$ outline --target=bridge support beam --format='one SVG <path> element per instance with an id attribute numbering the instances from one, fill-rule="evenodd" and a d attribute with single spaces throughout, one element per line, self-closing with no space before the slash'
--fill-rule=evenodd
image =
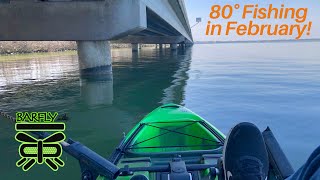
<path id="1" fill-rule="evenodd" d="M 110 43 L 107 41 L 77 41 L 78 55 L 79 65 L 81 72 L 81 74 L 86 75 L 108 74 L 112 74 L 112 67 L 111 50 Z"/>
<path id="2" fill-rule="evenodd" d="M 133 52 L 137 52 L 139 49 L 139 44 L 135 43 L 133 43 L 132 46 L 132 50 Z"/>
<path id="3" fill-rule="evenodd" d="M 178 44 L 174 43 L 175 44 L 170 44 L 171 51 L 172 50 L 177 50 Z"/>

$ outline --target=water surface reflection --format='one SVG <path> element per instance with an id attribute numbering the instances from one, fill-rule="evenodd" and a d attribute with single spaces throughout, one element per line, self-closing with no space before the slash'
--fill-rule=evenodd
<path id="1" fill-rule="evenodd" d="M 172 102 L 184 105 L 202 116 L 226 134 L 234 124 L 243 121 L 250 121 L 258 125 L 261 129 L 270 126 L 293 165 L 296 168 L 303 163 L 314 148 L 319 145 L 320 89 L 320 43 L 315 41 L 310 43 L 246 43 L 203 45 L 196 45 L 190 50 L 173 52 L 168 49 L 161 51 L 159 49 L 143 48 L 140 53 L 132 53 L 130 49 L 119 49 L 113 50 L 113 75 L 87 78 L 79 76 L 77 59 L 75 55 L 40 58 L 25 60 L 10 60 L 0 61 L 0 109 L 13 113 L 17 111 L 49 111 L 68 112 L 71 118 L 67 123 L 67 135 L 87 145 L 102 155 L 107 156 L 118 143 L 122 137 L 122 132 L 127 132 L 145 115 L 156 107 L 164 103 Z M 50 169 L 44 166 L 34 166 L 30 172 L 26 173 L 15 167 L 15 162 L 18 158 L 17 149 L 19 144 L 14 140 L 14 130 L 12 124 L 1 119 L 0 124 L 0 156 L 3 160 L 0 167 L 5 173 L 1 175 L 5 179 L 16 179 L 21 178 L 32 179 L 45 176 L 49 179 L 64 178 L 70 178 L 75 179 L 80 177 L 79 168 L 77 162 L 64 154 L 66 166 L 54 174 Z"/>
<path id="2" fill-rule="evenodd" d="M 108 155 L 116 146 L 121 139 L 123 132 L 128 132 L 140 119 L 154 108 L 164 103 L 171 102 L 182 104 L 184 99 L 184 90 L 188 76 L 187 72 L 189 68 L 191 57 L 191 49 L 187 51 L 179 51 L 175 53 L 167 49 L 161 51 L 146 48 L 139 53 L 132 53 L 130 49 L 119 49 L 113 51 L 113 74 L 95 77 L 83 77 L 79 75 L 77 59 L 76 55 L 59 57 L 14 61 L 1 61 L 0 80 L 0 89 L 1 107 L 4 111 L 13 113 L 17 111 L 57 111 L 61 113 L 68 112 L 71 120 L 67 122 L 67 135 L 85 144 L 104 156 Z M 14 178 L 22 178 L 24 174 L 21 170 L 15 167 L 15 161 L 18 157 L 17 152 L 18 143 L 14 142 L 14 132 L 11 124 L 7 121 L 1 121 L 1 131 L 6 131 L 1 137 L 1 152 L 7 155 L 5 158 L 8 163 L 0 165 L 6 172 L 12 172 L 4 175 L 10 179 Z M 64 178 L 79 178 L 80 174 L 77 163 L 65 155 L 63 158 L 66 162 L 66 166 L 57 173 L 52 173 L 44 167 L 36 166 L 27 175 L 32 178 L 46 175 L 49 179 Z"/>

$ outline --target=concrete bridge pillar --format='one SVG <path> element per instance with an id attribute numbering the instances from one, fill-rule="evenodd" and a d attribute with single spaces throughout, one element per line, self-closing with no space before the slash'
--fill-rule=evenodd
<path id="1" fill-rule="evenodd" d="M 171 51 L 172 50 L 177 50 L 178 44 L 170 44 Z"/>
<path id="2" fill-rule="evenodd" d="M 78 54 L 79 66 L 82 74 L 86 75 L 95 74 L 93 75 L 100 74 L 112 74 L 112 67 L 111 50 L 110 43 L 107 41 L 77 41 Z"/>
<path id="3" fill-rule="evenodd" d="M 132 43 L 132 50 L 133 52 L 137 52 L 139 49 L 139 44 L 134 43 L 133 45 Z"/>

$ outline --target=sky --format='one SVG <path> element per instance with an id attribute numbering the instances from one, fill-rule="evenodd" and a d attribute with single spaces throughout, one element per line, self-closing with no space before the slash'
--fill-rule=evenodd
<path id="1" fill-rule="evenodd" d="M 295 33 L 291 36 L 270 36 L 264 35 L 260 36 L 246 36 L 248 35 L 240 36 L 236 35 L 233 31 L 229 36 L 224 35 L 216 36 L 218 35 L 210 36 L 206 36 L 206 29 L 208 21 L 211 21 L 211 24 L 221 24 L 224 29 L 228 21 L 237 21 L 243 24 L 248 24 L 251 19 L 248 18 L 244 20 L 241 18 L 243 6 L 249 4 L 258 4 L 259 7 L 268 7 L 270 3 L 275 7 L 280 7 L 283 3 L 285 7 L 292 8 L 308 8 L 308 16 L 305 22 L 301 24 L 307 24 L 310 20 L 312 22 L 311 34 L 308 36 L 304 34 L 300 39 L 316 38 L 320 38 L 320 5 L 319 0 L 309 0 L 305 1 L 299 0 L 264 0 L 266 1 L 250 0 L 239 1 L 231 0 L 185 0 L 190 26 L 196 25 L 196 17 L 202 17 L 202 22 L 192 28 L 193 37 L 195 41 L 223 41 L 246 40 L 259 40 L 282 39 L 293 39 L 298 35 Z M 232 5 L 239 4 L 240 6 L 239 10 L 235 10 L 231 18 L 227 20 L 221 18 L 213 20 L 209 16 L 211 11 L 211 7 L 216 4 L 223 6 L 228 4 Z M 297 24 L 294 20 L 290 19 L 286 20 L 282 19 L 274 20 L 276 19 L 269 19 L 265 20 L 252 20 L 258 24 Z"/>

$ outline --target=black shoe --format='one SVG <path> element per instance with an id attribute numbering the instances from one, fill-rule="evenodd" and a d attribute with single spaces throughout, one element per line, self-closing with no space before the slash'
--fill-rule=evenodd
<path id="1" fill-rule="evenodd" d="M 226 180 L 265 180 L 268 174 L 269 166 L 268 156 L 264 140 L 260 131 L 256 126 L 250 123 L 245 122 L 239 124 L 232 128 L 228 135 L 224 145 L 223 156 L 223 163 L 225 175 Z"/>

